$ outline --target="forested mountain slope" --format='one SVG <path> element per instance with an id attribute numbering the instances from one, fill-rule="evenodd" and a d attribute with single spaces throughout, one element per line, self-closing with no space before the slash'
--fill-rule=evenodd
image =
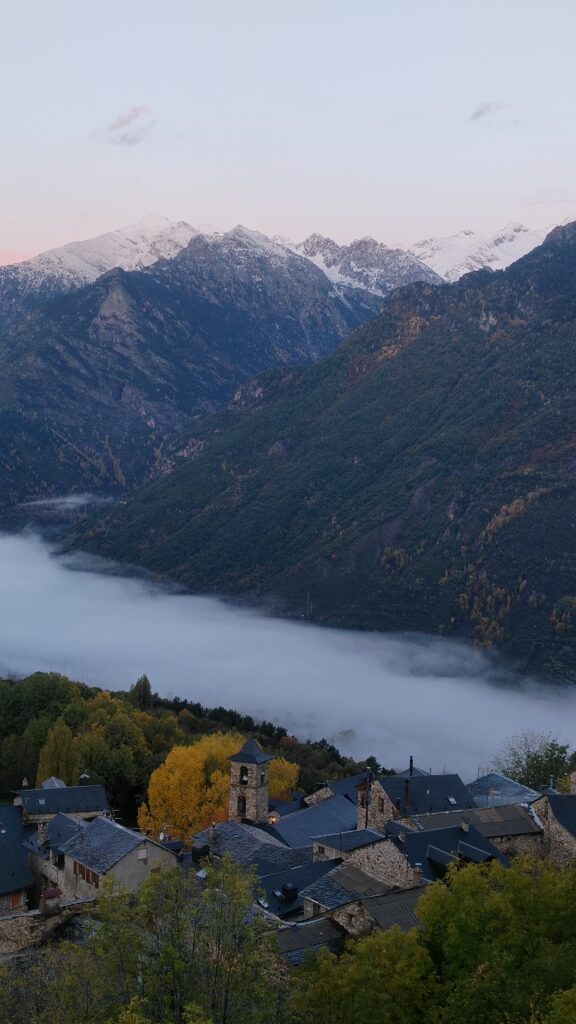
<path id="1" fill-rule="evenodd" d="M 335 624 L 378 629 L 417 629 L 471 637 L 481 645 L 498 644 L 524 665 L 576 678 L 576 417 L 574 360 L 576 348 L 576 228 L 575 224 L 552 231 L 543 245 L 503 272 L 481 271 L 438 289 L 421 283 L 392 293 L 381 314 L 332 354 L 311 366 L 267 374 L 241 391 L 231 409 L 208 419 L 194 434 L 176 471 L 151 483 L 91 528 L 89 545 L 177 578 L 196 590 L 280 597 L 287 611 Z"/>

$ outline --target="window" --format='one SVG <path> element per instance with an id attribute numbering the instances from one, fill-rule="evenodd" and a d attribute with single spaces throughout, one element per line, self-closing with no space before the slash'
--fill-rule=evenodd
<path id="1" fill-rule="evenodd" d="M 360 804 L 362 808 L 366 808 L 367 804 L 367 797 L 365 792 L 360 793 Z"/>
<path id="2" fill-rule="evenodd" d="M 380 813 L 384 813 L 384 800 L 381 796 L 378 799 L 378 810 Z"/>
<path id="3" fill-rule="evenodd" d="M 450 796 L 449 795 L 448 800 L 451 805 L 455 805 L 457 804 L 457 800 L 452 796 Z"/>
<path id="4" fill-rule="evenodd" d="M 324 856 L 325 852 L 325 847 L 321 845 L 318 845 L 317 850 L 319 856 Z"/>
<path id="5" fill-rule="evenodd" d="M 74 862 L 74 875 L 83 879 L 86 883 L 95 887 L 95 888 L 99 888 L 99 875 L 95 872 L 87 868 L 79 862 Z"/>
<path id="6" fill-rule="evenodd" d="M 237 802 L 237 813 L 242 816 L 244 816 L 246 812 L 246 799 L 243 795 L 239 795 Z"/>
<path id="7" fill-rule="evenodd" d="M 248 768 L 245 766 L 241 766 L 240 771 L 240 785 L 248 785 Z"/>
<path id="8" fill-rule="evenodd" d="M 148 860 L 148 852 L 146 847 L 142 847 L 138 849 L 137 856 L 137 860 L 145 862 Z"/>
<path id="9" fill-rule="evenodd" d="M 267 780 L 266 779 L 266 771 L 267 770 L 263 769 L 261 770 L 260 779 L 261 785 L 265 785 Z"/>

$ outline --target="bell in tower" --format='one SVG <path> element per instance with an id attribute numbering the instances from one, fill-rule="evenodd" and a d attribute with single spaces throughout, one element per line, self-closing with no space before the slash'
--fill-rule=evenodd
<path id="1" fill-rule="evenodd" d="M 240 751 L 229 758 L 230 768 L 229 819 L 233 821 L 246 820 L 256 824 L 266 824 L 269 807 L 269 795 L 268 762 L 273 758 L 261 750 L 253 738 L 249 737 Z"/>

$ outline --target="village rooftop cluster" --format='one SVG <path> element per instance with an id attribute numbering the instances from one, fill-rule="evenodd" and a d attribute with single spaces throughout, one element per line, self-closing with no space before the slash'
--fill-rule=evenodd
<path id="1" fill-rule="evenodd" d="M 346 938 L 397 925 L 406 930 L 418 925 L 417 902 L 427 886 L 444 878 L 449 867 L 497 860 L 506 866 L 515 855 L 528 854 L 564 866 L 576 857 L 576 772 L 570 778 L 571 793 L 557 793 L 552 784 L 539 792 L 493 772 L 466 785 L 457 774 L 429 774 L 415 767 L 411 756 L 408 769 L 396 774 L 378 776 L 369 771 L 323 784 L 308 796 L 296 792 L 290 800 L 269 799 L 268 756 L 251 737 L 231 758 L 228 818 L 194 835 L 186 845 L 163 833 L 157 841 L 116 821 L 103 788 L 82 775 L 79 785 L 69 786 L 52 776 L 37 790 L 23 785 L 11 805 L 0 806 L 0 955 L 13 953 L 42 942 L 50 932 L 97 900 L 106 877 L 115 885 L 135 892 L 158 864 L 203 876 L 206 864 L 229 856 L 239 865 L 255 867 L 258 881 L 253 906 L 276 925 L 279 949 L 290 965 L 303 962 L 306 952 L 324 948 L 341 951 Z"/>

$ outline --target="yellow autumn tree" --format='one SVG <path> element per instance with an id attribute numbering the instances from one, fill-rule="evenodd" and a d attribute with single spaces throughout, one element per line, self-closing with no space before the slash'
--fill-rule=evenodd
<path id="1" fill-rule="evenodd" d="M 216 821 L 226 820 L 228 810 L 229 778 L 229 757 L 239 751 L 246 739 L 238 733 L 218 733 L 205 736 L 190 746 L 174 746 L 163 763 L 151 775 L 148 790 L 148 801 L 139 808 L 138 823 L 141 829 L 157 837 L 162 832 L 167 833 L 173 838 L 188 842 L 190 835 Z M 270 795 L 281 797 L 289 794 L 297 784 L 299 767 L 280 758 L 271 760 L 269 767 Z"/>

